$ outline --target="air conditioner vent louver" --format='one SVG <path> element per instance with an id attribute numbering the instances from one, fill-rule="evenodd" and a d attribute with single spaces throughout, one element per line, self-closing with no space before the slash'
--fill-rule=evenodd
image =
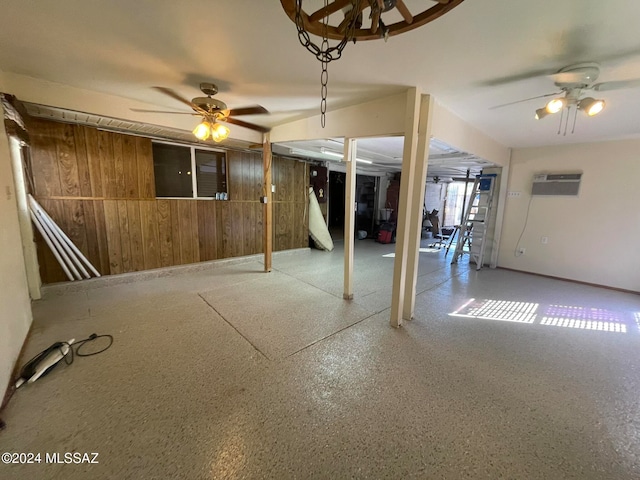
<path id="1" fill-rule="evenodd" d="M 532 195 L 552 196 L 556 195 L 567 196 L 574 196 L 578 195 L 582 173 L 562 173 L 560 174 L 538 174 L 534 175 L 532 189 Z"/>

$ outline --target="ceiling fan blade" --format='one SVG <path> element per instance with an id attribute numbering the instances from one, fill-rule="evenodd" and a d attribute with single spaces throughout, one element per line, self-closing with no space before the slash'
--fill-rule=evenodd
<path id="1" fill-rule="evenodd" d="M 631 88 L 635 88 L 640 87 L 640 79 L 631 79 L 633 80 L 614 81 L 599 83 L 593 86 L 592 89 L 596 91 L 608 91 L 622 89 Z"/>
<path id="2" fill-rule="evenodd" d="M 262 133 L 266 133 L 270 131 L 270 128 L 257 125 L 230 117 L 228 117 L 223 121 L 240 126 L 257 131 Z"/>
<path id="3" fill-rule="evenodd" d="M 263 107 L 259 105 L 253 105 L 255 106 L 242 107 L 238 108 L 230 109 L 228 115 L 235 116 L 247 115 L 264 114 L 270 113 Z"/>
<path id="4" fill-rule="evenodd" d="M 190 101 L 183 97 L 173 90 L 169 88 L 157 86 L 153 88 L 178 101 L 201 113 L 206 114 L 206 112 Z"/>
<path id="5" fill-rule="evenodd" d="M 531 79 L 550 75 L 556 72 L 555 70 L 547 69 L 540 69 L 538 70 L 532 70 L 518 74 L 487 80 L 480 83 L 481 86 L 499 86 L 507 84 Z"/>
<path id="6" fill-rule="evenodd" d="M 144 109 L 130 108 L 130 110 L 135 112 L 154 113 L 172 114 L 193 115 L 199 115 L 199 114 L 192 112 L 186 112 L 166 111 L 154 110 Z"/>
<path id="7" fill-rule="evenodd" d="M 407 24 L 409 24 L 413 23 L 413 16 L 405 4 L 403 0 L 397 0 L 396 5 L 396 7 L 399 12 Z"/>
<path id="8" fill-rule="evenodd" d="M 562 94 L 562 92 L 553 92 L 555 93 L 551 93 L 543 95 L 533 97 L 525 99 L 507 103 L 495 106 L 490 108 L 490 110 L 493 110 L 512 105 L 525 102 L 536 99 L 548 97 Z"/>

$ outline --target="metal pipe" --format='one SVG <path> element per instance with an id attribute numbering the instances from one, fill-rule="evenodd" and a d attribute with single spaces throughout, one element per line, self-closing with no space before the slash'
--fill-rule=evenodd
<path id="1" fill-rule="evenodd" d="M 30 198 L 35 204 L 42 213 L 55 227 L 69 247 L 74 251 L 77 256 L 91 271 L 96 277 L 100 277 L 101 275 L 97 270 L 65 233 L 51 218 L 47 213 L 37 202 L 30 194 Z M 87 278 L 90 278 L 90 275 L 86 272 Z M 80 264 L 79 267 L 86 271 Z"/>
<path id="2" fill-rule="evenodd" d="M 48 235 L 45 231 L 39 220 L 35 215 L 34 211 L 31 209 L 29 210 L 32 221 L 54 255 L 56 259 L 63 269 L 65 273 L 70 281 L 74 281 L 75 279 L 66 264 L 61 257 Z"/>

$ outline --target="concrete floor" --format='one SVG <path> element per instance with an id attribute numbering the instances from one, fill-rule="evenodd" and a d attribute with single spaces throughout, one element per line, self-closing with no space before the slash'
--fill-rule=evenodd
<path id="1" fill-rule="evenodd" d="M 256 259 L 176 275 L 62 294 L 54 289 L 34 305 L 34 325 L 25 354 L 27 358 L 57 340 L 85 337 L 94 332 L 111 334 L 116 338 L 110 351 L 57 368 L 50 375 L 17 391 L 3 415 L 9 427 L 0 433 L 0 452 L 41 452 L 43 464 L 0 466 L 0 479 L 42 479 L 385 478 L 640 479 L 640 296 L 501 270 L 472 271 L 465 263 L 451 268 L 439 252 L 421 252 L 416 318 L 397 331 L 388 326 L 393 258 L 382 257 L 395 248 L 368 240 L 356 243 L 356 288 L 353 302 L 342 300 L 342 244 L 332 253 L 316 251 L 274 257 L 274 272 L 265 275 Z M 97 452 L 99 464 L 44 464 L 46 452 Z M 506 308 L 534 312 L 511 321 L 484 300 L 528 302 Z"/>

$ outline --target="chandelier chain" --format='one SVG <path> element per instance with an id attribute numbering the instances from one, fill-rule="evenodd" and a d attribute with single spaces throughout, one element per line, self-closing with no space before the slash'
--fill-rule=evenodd
<path id="1" fill-rule="evenodd" d="M 344 36 L 337 45 L 330 46 L 328 36 L 328 15 L 323 18 L 322 27 L 322 41 L 319 47 L 311 39 L 309 34 L 304 27 L 304 21 L 302 17 L 302 0 L 296 0 L 295 21 L 298 33 L 298 38 L 301 44 L 319 60 L 322 66 L 321 77 L 321 102 L 320 106 L 321 114 L 321 125 L 324 129 L 326 122 L 326 112 L 328 88 L 328 64 L 332 61 L 341 58 L 342 53 L 346 45 L 351 39 L 355 39 L 354 35 L 357 21 L 360 11 L 360 4 L 362 0 L 356 0 L 351 11 L 345 14 L 351 16 Z M 324 7 L 328 7 L 329 1 L 324 0 Z"/>

